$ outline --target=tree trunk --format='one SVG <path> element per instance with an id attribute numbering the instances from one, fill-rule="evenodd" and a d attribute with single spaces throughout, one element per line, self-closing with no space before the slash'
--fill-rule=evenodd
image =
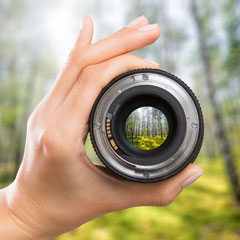
<path id="1" fill-rule="evenodd" d="M 150 112 L 148 107 L 147 109 L 147 136 L 149 139 L 150 135 Z"/>
<path id="2" fill-rule="evenodd" d="M 158 121 L 159 130 L 159 134 L 161 137 L 162 140 L 163 130 L 162 128 L 162 124 L 161 120 L 162 122 L 162 117 L 160 113 L 159 118 L 159 123 Z"/>
<path id="3" fill-rule="evenodd" d="M 229 144 L 226 133 L 225 133 L 221 115 L 219 107 L 216 100 L 216 90 L 215 86 L 212 72 L 212 68 L 207 48 L 207 44 L 205 40 L 204 35 L 203 29 L 201 24 L 201 20 L 198 12 L 198 8 L 195 0 L 191 0 L 191 11 L 196 28 L 198 36 L 198 41 L 201 59 L 202 60 L 208 92 L 209 97 L 212 107 L 216 125 L 215 127 L 217 136 L 219 141 L 220 147 L 226 166 L 228 176 L 230 180 L 234 194 L 238 203 L 240 203 L 240 187 L 238 175 L 236 169 L 234 165 L 232 153 Z"/>

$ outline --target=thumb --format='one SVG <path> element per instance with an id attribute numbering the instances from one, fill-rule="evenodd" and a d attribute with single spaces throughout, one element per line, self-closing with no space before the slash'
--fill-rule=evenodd
<path id="1" fill-rule="evenodd" d="M 200 166 L 193 164 L 189 164 L 185 169 L 173 177 L 163 181 L 155 183 L 146 184 L 140 183 L 136 183 L 128 184 L 127 190 L 129 194 L 125 194 L 129 207 L 136 206 L 166 206 L 173 202 L 178 195 L 180 194 L 184 187 L 188 186 L 199 178 L 203 174 L 203 170 Z"/>

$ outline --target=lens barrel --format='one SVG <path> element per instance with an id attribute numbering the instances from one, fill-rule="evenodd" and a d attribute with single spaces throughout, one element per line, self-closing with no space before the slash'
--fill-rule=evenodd
<path id="1" fill-rule="evenodd" d="M 185 83 L 175 76 L 165 71 L 154 69 L 139 69 L 127 72 L 113 79 L 101 92 L 95 102 L 90 115 L 90 138 L 95 151 L 102 163 L 108 168 L 119 175 L 130 180 L 141 182 L 154 182 L 166 179 L 176 174 L 182 170 L 190 163 L 194 161 L 198 154 L 202 145 L 204 129 L 203 118 L 201 109 L 197 99 L 193 92 Z"/>

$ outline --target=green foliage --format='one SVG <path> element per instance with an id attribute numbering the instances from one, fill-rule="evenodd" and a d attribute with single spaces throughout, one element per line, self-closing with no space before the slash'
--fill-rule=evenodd
<path id="1" fill-rule="evenodd" d="M 143 150 L 151 150 L 156 148 L 162 145 L 162 143 L 166 140 L 167 136 L 168 135 L 165 135 L 161 136 L 142 136 L 134 137 L 133 139 L 129 138 L 129 142 L 130 140 L 132 144 L 138 148 L 142 149 Z"/>
<path id="2" fill-rule="evenodd" d="M 192 186 L 184 190 L 180 197 L 168 207 L 139 207 L 109 214 L 88 223 L 74 231 L 60 236 L 58 240 L 91 239 L 118 240 L 123 239 L 136 240 L 167 240 L 171 239 L 198 240 L 233 240 L 240 239 L 240 212 L 239 207 L 235 205 L 229 182 L 225 175 L 225 168 L 219 156 L 213 158 L 219 151 L 218 139 L 213 134 L 216 125 L 212 115 L 212 111 L 206 94 L 208 90 L 203 82 L 205 76 L 200 70 L 201 63 L 197 57 L 196 51 L 197 47 L 193 42 L 197 37 L 192 28 L 192 20 L 188 16 L 188 7 L 180 2 L 181 8 L 177 7 L 178 1 L 133 0 L 123 2 L 124 10 L 117 8 L 116 17 L 113 9 L 115 5 L 107 1 L 87 1 L 79 1 L 77 9 L 77 18 L 75 22 L 78 27 L 81 15 L 91 15 L 97 24 L 96 29 L 100 34 L 95 34 L 97 39 L 108 36 L 116 29 L 117 19 L 126 17 L 128 8 L 130 20 L 137 16 L 142 14 L 148 17 L 150 23 L 159 23 L 161 28 L 161 36 L 156 43 L 136 52 L 144 58 L 153 59 L 160 63 L 160 67 L 187 79 L 193 79 L 191 83 L 198 84 L 195 91 L 204 110 L 205 128 L 205 147 L 202 152 L 212 157 L 201 163 L 205 171 L 204 176 Z M 40 2 L 21 0 L 0 1 L 0 19 L 1 23 L 0 34 L 0 187 L 7 186 L 15 177 L 14 169 L 19 159 L 15 158 L 20 147 L 24 147 L 26 123 L 28 115 L 46 92 L 57 73 L 56 68 L 57 61 L 51 43 L 51 37 L 45 30 L 46 13 L 51 4 L 55 4 L 52 21 L 58 13 L 58 8 L 62 3 L 58 1 Z M 240 0 L 223 0 L 218 3 L 206 0 L 199 3 L 201 18 L 201 25 L 204 29 L 204 36 L 217 87 L 217 92 L 224 118 L 223 118 L 231 148 L 236 150 L 236 160 L 240 155 L 239 145 L 240 141 L 239 101 L 240 91 L 240 40 L 239 36 L 240 20 Z M 133 143 L 142 149 L 151 149 L 162 143 L 163 139 L 152 137 L 152 133 L 162 134 L 165 139 L 168 128 L 164 121 L 156 121 L 161 117 L 157 112 L 146 110 L 152 112 L 152 118 L 141 117 L 136 114 L 130 119 L 128 128 L 126 132 L 128 136 L 133 135 Z M 63 40 L 67 43 L 71 33 L 76 34 L 77 28 L 72 32 L 67 32 Z M 99 162 L 93 151 L 89 156 L 95 163 Z M 105 18 L 105 9 L 109 9 L 109 16 Z M 72 26 L 66 16 L 66 24 Z M 193 76 L 187 76 L 188 72 L 194 72 Z M 63 11 L 69 14 L 67 6 Z M 194 55 L 194 62 L 188 60 Z M 52 22 L 47 22 L 47 26 L 51 26 Z M 78 14 L 80 8 L 83 14 Z M 105 31 L 111 27 L 111 32 Z M 88 8 L 93 9 L 89 13 Z M 237 170 L 240 171 L 240 163 Z M 112 18 L 112 21 L 105 21 Z"/>

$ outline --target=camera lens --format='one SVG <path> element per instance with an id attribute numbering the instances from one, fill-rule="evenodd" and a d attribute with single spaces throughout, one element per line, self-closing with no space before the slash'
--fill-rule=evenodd
<path id="1" fill-rule="evenodd" d="M 176 77 L 162 70 L 150 69 L 139 69 L 122 74 L 111 81 L 102 91 L 96 100 L 93 107 L 90 118 L 90 135 L 93 146 L 99 158 L 106 167 L 125 178 L 135 181 L 144 182 L 152 182 L 166 179 L 178 173 L 190 163 L 194 161 L 198 154 L 202 145 L 204 128 L 202 114 L 200 106 L 195 96 L 191 90 L 186 84 Z"/>
<path id="2" fill-rule="evenodd" d="M 151 150 L 157 148 L 163 144 L 166 139 L 168 135 L 168 122 L 166 117 L 163 112 L 156 108 L 148 106 L 144 106 L 146 107 L 141 107 L 133 111 L 128 117 L 125 124 L 125 132 L 128 140 L 136 147 L 143 150 Z"/>

